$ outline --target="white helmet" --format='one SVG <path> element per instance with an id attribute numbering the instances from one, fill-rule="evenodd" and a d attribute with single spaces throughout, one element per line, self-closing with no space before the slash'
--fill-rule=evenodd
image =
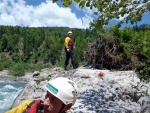
<path id="1" fill-rule="evenodd" d="M 67 105 L 71 103 L 74 105 L 75 102 L 77 98 L 78 89 L 76 84 L 71 80 L 67 78 L 63 77 L 58 77 L 58 78 L 51 80 L 50 80 L 46 86 L 46 89 L 52 94 L 56 97 L 60 99 L 65 105 Z"/>
<path id="2" fill-rule="evenodd" d="M 72 34 L 72 31 L 68 31 L 68 34 Z"/>

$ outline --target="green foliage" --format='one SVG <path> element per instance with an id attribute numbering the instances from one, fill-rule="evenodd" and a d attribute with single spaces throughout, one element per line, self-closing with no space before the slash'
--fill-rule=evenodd
<path id="1" fill-rule="evenodd" d="M 81 65 L 84 58 L 83 54 L 86 49 L 87 43 L 90 42 L 85 39 L 89 39 L 91 43 L 93 37 L 94 40 L 97 33 L 93 31 L 88 29 L 72 29 L 65 27 L 59 28 L 55 27 L 47 28 L 43 27 L 37 28 L 31 28 L 25 27 L 27 28 L 22 28 L 17 26 L 13 27 L 9 26 L 0 26 L 1 33 L 0 44 L 0 60 L 1 58 L 0 66 L 0 70 L 7 69 L 9 69 L 11 74 L 18 76 L 23 74 L 25 72 L 37 70 L 45 67 L 49 67 L 52 65 L 56 66 L 55 65 L 63 67 L 65 59 L 64 44 L 64 39 L 67 35 L 67 31 L 72 30 L 73 32 L 73 38 L 75 41 L 75 47 L 76 45 L 75 52 L 75 59 L 77 66 Z"/>
<path id="2" fill-rule="evenodd" d="M 11 67 L 13 68 L 10 68 L 9 73 L 10 75 L 19 76 L 23 76 L 24 75 L 26 70 L 25 71 L 26 66 L 22 64 L 18 63 L 15 65 Z"/>
<path id="3" fill-rule="evenodd" d="M 7 39 L 7 35 L 6 34 L 2 34 L 2 37 L 0 39 L 0 51 L 4 51 L 6 49 L 8 41 Z"/>
<path id="4" fill-rule="evenodd" d="M 11 68 L 9 65 L 9 68 L 6 68 L 9 70 L 9 74 L 15 76 L 22 76 L 27 72 L 34 72 L 35 70 L 39 71 L 44 68 L 50 68 L 51 66 L 47 64 L 48 65 L 40 64 L 33 64 L 29 63 L 31 64 L 22 62 L 20 63 L 16 63 L 11 61 L 12 65 Z"/>
<path id="5" fill-rule="evenodd" d="M 82 8 L 86 7 L 90 7 L 90 9 L 96 8 L 98 10 L 93 14 L 97 15 L 98 18 L 92 22 L 90 23 L 91 27 L 95 27 L 97 30 L 102 29 L 104 25 L 108 25 L 109 21 L 112 19 L 120 19 L 118 18 L 123 17 L 125 18 L 121 21 L 120 21 L 118 25 L 120 25 L 125 22 L 131 22 L 132 25 L 134 23 L 141 20 L 142 16 L 145 12 L 150 11 L 150 1 L 148 0 L 139 1 L 129 0 L 95 0 L 74 0 L 74 2 L 75 2 Z M 67 7 L 70 7 L 72 3 L 72 0 L 62 0 L 63 5 Z M 53 0 L 53 2 L 57 2 L 59 0 Z"/>
<path id="6" fill-rule="evenodd" d="M 93 42 L 88 45 L 87 51 L 86 53 L 88 64 L 93 66 L 94 68 L 102 66 L 101 67 L 101 68 L 113 70 L 134 70 L 139 73 L 139 76 L 141 79 L 150 80 L 150 67 L 149 69 L 150 61 L 150 26 L 146 25 L 147 26 L 144 26 L 143 25 L 138 27 L 138 26 L 131 28 L 125 28 L 121 30 L 117 27 L 119 26 L 112 26 L 110 29 L 103 31 L 102 30 L 97 32 L 99 36 L 99 39 L 93 40 Z"/>
<path id="7" fill-rule="evenodd" d="M 19 76 L 24 75 L 25 72 L 32 72 L 36 70 L 39 70 L 43 68 L 55 66 L 59 66 L 63 67 L 64 65 L 65 58 L 64 43 L 64 39 L 67 35 L 67 33 L 71 28 L 64 27 L 60 28 L 54 27 L 44 28 L 46 27 L 34 28 L 23 28 L 16 26 L 17 27 L 5 26 L 0 26 L 0 70 L 8 69 L 12 75 Z M 146 79 L 150 78 L 150 67 L 149 69 L 150 61 L 150 26 L 146 25 L 141 26 L 136 26 L 132 28 L 127 28 L 120 30 L 117 26 L 113 26 L 109 29 L 100 31 L 95 29 L 90 30 L 88 29 L 71 29 L 73 31 L 73 38 L 75 41 L 74 45 L 75 45 L 74 53 L 76 66 L 80 66 L 81 65 L 86 64 L 89 59 L 85 53 L 87 49 L 88 44 L 95 42 L 99 39 L 105 37 L 108 42 L 105 42 L 106 46 L 104 46 L 103 50 L 113 50 L 108 52 L 110 56 L 107 58 L 112 58 L 113 51 L 115 52 L 113 59 L 109 59 L 120 65 L 118 66 L 122 66 L 122 59 L 126 58 L 126 63 L 125 67 L 130 65 L 130 69 L 134 69 L 138 71 L 140 75 L 140 77 Z M 97 56 L 101 56 L 104 51 L 98 51 Z M 118 52 L 111 48 L 118 47 Z M 103 43 L 97 45 L 100 46 L 105 44 Z M 95 63 L 101 63 L 96 60 Z M 115 64 L 110 64 L 113 66 Z M 105 58 L 107 57 L 102 57 Z"/>
<path id="8" fill-rule="evenodd" d="M 49 82 L 50 78 L 40 78 L 42 79 L 35 80 L 36 84 L 38 84 L 42 81 L 48 80 Z"/>
<path id="9" fill-rule="evenodd" d="M 0 70 L 4 70 L 12 67 L 12 62 L 11 61 L 6 59 L 7 58 L 4 58 L 0 60 Z"/>
<path id="10" fill-rule="evenodd" d="M 113 32 L 113 36 L 114 35 L 116 34 L 117 38 L 118 36 L 121 43 L 119 43 L 123 46 L 124 54 L 125 54 L 127 58 L 131 60 L 130 63 L 132 64 L 133 68 L 139 71 L 140 76 L 139 77 L 146 80 L 150 80 L 150 67 L 149 69 L 150 61 L 150 26 L 146 25 L 141 25 L 143 26 L 134 26 L 132 30 L 132 28 L 126 28 L 122 30 L 117 29 L 119 28 L 115 28 L 113 27 L 111 31 Z"/>
<path id="11" fill-rule="evenodd" d="M 62 0 L 62 4 L 67 7 L 71 6 L 72 4 L 72 0 Z"/>

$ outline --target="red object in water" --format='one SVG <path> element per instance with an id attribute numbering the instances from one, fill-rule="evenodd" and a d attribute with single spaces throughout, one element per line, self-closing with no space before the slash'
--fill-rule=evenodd
<path id="1" fill-rule="evenodd" d="M 102 77 L 104 74 L 101 70 L 98 75 L 98 76 Z"/>

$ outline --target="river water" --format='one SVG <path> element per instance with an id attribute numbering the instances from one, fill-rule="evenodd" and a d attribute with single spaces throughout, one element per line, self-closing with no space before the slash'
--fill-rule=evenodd
<path id="1" fill-rule="evenodd" d="M 20 83 L 16 82 L 10 83 L 12 82 L 6 82 L 0 81 L 0 111 L 1 113 L 5 113 L 5 111 L 6 111 L 10 108 L 13 103 L 13 102 L 17 96 L 21 91 L 24 87 L 26 83 Z"/>

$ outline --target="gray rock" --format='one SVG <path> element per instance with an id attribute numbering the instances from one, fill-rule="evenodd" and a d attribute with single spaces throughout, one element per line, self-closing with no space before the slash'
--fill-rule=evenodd
<path id="1" fill-rule="evenodd" d="M 70 111 L 76 113 L 148 113 L 150 110 L 150 83 L 148 82 L 144 82 L 139 79 L 134 71 L 116 71 L 112 72 L 108 70 L 101 70 L 87 69 L 83 67 L 81 67 L 75 70 L 65 71 L 61 68 L 55 68 L 51 69 L 47 68 L 42 70 L 38 72 L 38 76 L 33 77 L 33 73 L 29 73 L 27 74 L 23 77 L 19 79 L 17 77 L 17 80 L 24 80 L 28 81 L 25 87 L 20 93 L 14 102 L 15 103 L 11 106 L 13 107 L 17 106 L 20 103 L 25 100 L 33 98 L 37 99 L 39 98 L 44 99 L 45 94 L 46 92 L 45 88 L 45 84 L 51 79 L 61 76 L 70 78 L 71 79 L 77 83 L 79 90 L 79 94 L 77 100 L 75 104 Z M 98 74 L 100 70 L 104 72 L 104 76 L 99 78 Z M 15 78 L 10 78 L 11 80 Z"/>

